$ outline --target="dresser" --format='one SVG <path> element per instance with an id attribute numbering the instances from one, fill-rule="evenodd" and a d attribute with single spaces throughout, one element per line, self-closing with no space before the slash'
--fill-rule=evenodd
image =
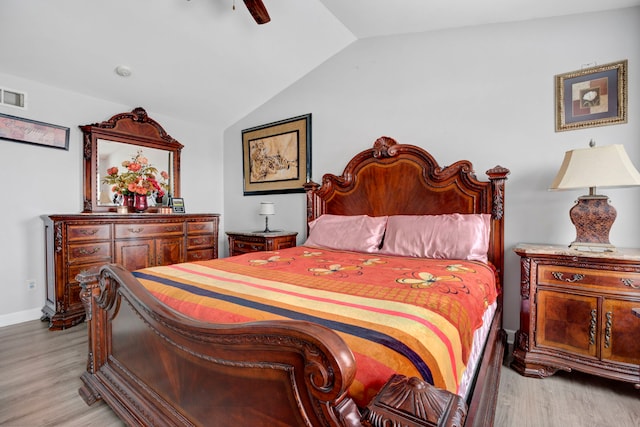
<path id="1" fill-rule="evenodd" d="M 129 270 L 188 261 L 206 260 L 218 257 L 218 214 L 139 214 L 88 213 L 68 215 L 44 215 L 46 251 L 46 303 L 42 310 L 42 320 L 48 320 L 50 329 L 54 330 L 67 328 L 84 320 L 85 312 L 79 296 L 80 287 L 75 278 L 81 271 L 108 263 L 119 263 Z"/>
<path id="2" fill-rule="evenodd" d="M 563 246 L 520 244 L 514 250 L 521 257 L 520 310 L 520 326 L 515 339 L 512 367 L 522 375 L 542 378 L 553 374 L 558 370 L 574 370 L 632 383 L 640 389 L 640 323 L 634 312 L 640 305 L 640 249 L 619 249 L 614 252 L 579 252 Z"/>
<path id="3" fill-rule="evenodd" d="M 229 255 L 232 256 L 246 253 L 262 251 L 271 251 L 283 249 L 296 246 L 296 240 L 297 232 L 285 231 L 260 232 L 240 231 L 230 231 L 225 233 L 227 234 L 229 243 Z"/>

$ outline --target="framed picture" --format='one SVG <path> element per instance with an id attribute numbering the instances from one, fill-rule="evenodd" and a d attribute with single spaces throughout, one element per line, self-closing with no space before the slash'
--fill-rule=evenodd
<path id="1" fill-rule="evenodd" d="M 597 66 L 555 76 L 556 84 L 556 132 L 591 127 L 623 123 L 627 123 L 627 59 L 619 62 Z"/>
<path id="2" fill-rule="evenodd" d="M 311 177 L 311 114 L 307 114 L 251 128 L 242 130 L 243 165 L 244 195 L 250 195 L 304 192 L 303 186 Z"/>
<path id="3" fill-rule="evenodd" d="M 45 123 L 4 114 L 0 114 L 0 138 L 8 140 L 68 150 L 69 146 L 69 128 Z"/>

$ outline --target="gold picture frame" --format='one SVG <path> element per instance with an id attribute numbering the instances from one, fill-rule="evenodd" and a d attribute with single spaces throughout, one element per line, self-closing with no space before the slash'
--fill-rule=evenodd
<path id="1" fill-rule="evenodd" d="M 583 69 L 555 76 L 556 86 L 556 132 L 623 123 L 627 123 L 627 59 L 616 62 Z"/>
<path id="2" fill-rule="evenodd" d="M 311 179 L 311 114 L 299 116 L 251 128 L 242 131 L 243 165 L 244 195 L 287 193 L 304 192 L 304 184 Z"/>

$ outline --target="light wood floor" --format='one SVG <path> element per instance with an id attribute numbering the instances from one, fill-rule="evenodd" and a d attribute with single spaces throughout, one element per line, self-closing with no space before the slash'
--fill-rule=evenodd
<path id="1" fill-rule="evenodd" d="M 86 328 L 81 325 L 63 331 L 49 332 L 46 324 L 39 321 L 29 321 L 21 324 L 0 328 L 0 426 L 36 427 L 41 426 L 94 426 L 107 427 L 124 425 L 102 401 L 88 407 L 76 392 L 81 384 L 79 377 L 85 368 L 87 351 Z M 498 406 L 495 425 L 501 427 L 570 427 L 575 426 L 598 427 L 637 427 L 640 423 L 640 392 L 628 384 L 603 379 L 579 373 L 559 373 L 552 377 L 541 380 L 524 378 L 506 366 L 502 369 Z"/>

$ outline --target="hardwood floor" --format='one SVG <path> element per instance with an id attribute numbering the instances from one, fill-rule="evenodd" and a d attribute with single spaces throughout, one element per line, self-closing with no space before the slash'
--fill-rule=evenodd
<path id="1" fill-rule="evenodd" d="M 107 427 L 124 425 L 102 401 L 88 407 L 76 392 L 81 384 L 79 377 L 85 368 L 87 352 L 86 329 L 81 325 L 63 331 L 49 332 L 46 323 L 32 321 L 0 328 L 0 425 L 22 427 L 57 426 L 94 426 Z M 578 373 L 559 373 L 543 380 L 524 378 L 506 366 L 502 370 L 498 406 L 495 425 L 499 427 L 569 427 L 576 426 L 599 427 L 636 427 L 640 418 L 640 392 L 627 384 Z"/>

